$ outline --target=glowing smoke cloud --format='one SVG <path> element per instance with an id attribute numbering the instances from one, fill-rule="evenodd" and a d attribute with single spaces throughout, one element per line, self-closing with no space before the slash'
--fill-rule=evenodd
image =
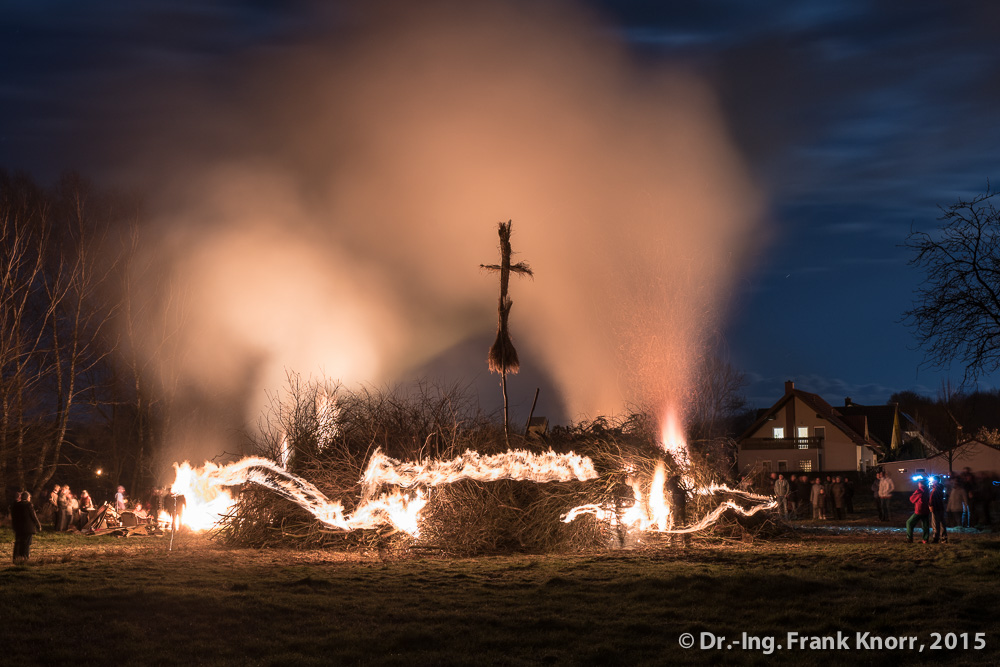
<path id="1" fill-rule="evenodd" d="M 497 220 L 514 218 L 517 243 L 538 270 L 537 281 L 517 294 L 518 346 L 526 366 L 547 376 L 559 391 L 542 395 L 539 410 L 571 419 L 620 413 L 627 404 L 655 410 L 690 404 L 696 367 L 720 321 L 734 281 L 763 239 L 758 219 L 763 201 L 730 138 L 726 119 L 709 85 L 688 69 L 639 59 L 579 2 L 356 2 L 349 17 L 327 10 L 332 3 L 308 0 L 294 5 L 311 8 L 304 34 L 226 59 L 200 77 L 141 106 L 124 173 L 144 180 L 155 197 L 136 267 L 136 299 L 151 313 L 137 320 L 136 352 L 158 371 L 149 373 L 170 397 L 172 461 L 225 451 L 233 433 L 261 412 L 264 392 L 283 383 L 287 369 L 327 375 L 348 384 L 407 382 L 495 327 L 495 287 L 476 275 L 478 261 L 493 254 Z M 214 72 L 227 71 L 227 95 L 219 94 Z M 481 364 L 456 370 L 464 381 L 483 369 Z"/>

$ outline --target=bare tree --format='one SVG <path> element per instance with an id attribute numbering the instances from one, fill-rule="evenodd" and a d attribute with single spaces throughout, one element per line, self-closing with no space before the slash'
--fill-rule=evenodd
<path id="1" fill-rule="evenodd" d="M 964 365 L 964 383 L 973 382 L 983 375 L 1000 369 L 1000 212 L 993 203 L 997 193 L 987 185 L 987 191 L 968 200 L 960 200 L 942 211 L 943 227 L 932 233 L 912 231 L 903 246 L 916 253 L 909 264 L 925 271 L 925 277 L 915 296 L 914 307 L 905 312 L 903 321 L 912 328 L 920 346 L 925 349 L 925 362 L 936 367 L 946 367 L 955 360 Z"/>
<path id="2" fill-rule="evenodd" d="M 740 416 L 750 410 L 742 390 L 747 384 L 745 375 L 736 369 L 727 361 L 715 355 L 709 355 L 703 359 L 694 390 L 695 398 L 687 415 L 690 440 L 711 440 L 717 438 L 736 435 L 734 426 Z"/>
<path id="3" fill-rule="evenodd" d="M 18 488 L 26 488 L 25 451 L 31 439 L 30 399 L 39 380 L 39 374 L 33 372 L 32 365 L 43 342 L 44 327 L 28 325 L 38 317 L 35 297 L 45 261 L 37 246 L 45 240 L 38 235 L 45 232 L 34 227 L 30 221 L 45 214 L 46 206 L 40 191 L 23 176 L 11 177 L 7 172 L 0 172 L 0 493 L 0 499 L 7 499 L 8 481 L 12 479 Z"/>
<path id="4" fill-rule="evenodd" d="M 0 291 L 0 309 L 3 331 L 0 343 L 0 397 L 4 410 L 0 431 L 0 472 L 6 485 L 10 481 L 39 493 L 64 462 L 71 424 L 81 416 L 82 396 L 104 380 L 101 368 L 114 349 L 103 334 L 115 307 L 102 290 L 115 259 L 108 259 L 104 242 L 110 220 L 99 211 L 104 206 L 90 201 L 89 188 L 76 176 L 65 176 L 54 190 L 42 190 L 25 176 L 10 176 L 5 172 L 0 173 L 0 258 L 3 264 Z"/>
<path id="5" fill-rule="evenodd" d="M 500 373 L 504 407 L 504 429 L 505 439 L 509 445 L 509 418 L 506 376 L 508 372 L 517 373 L 519 369 L 519 361 L 509 333 L 508 320 L 512 302 L 508 295 L 509 273 L 532 276 L 532 271 L 526 262 L 511 263 L 512 248 L 510 241 L 512 220 L 498 224 L 499 244 L 501 261 L 499 265 L 481 265 L 482 269 L 499 272 L 500 276 L 500 286 L 498 306 L 498 325 L 497 338 L 489 350 L 488 361 L 490 371 Z"/>

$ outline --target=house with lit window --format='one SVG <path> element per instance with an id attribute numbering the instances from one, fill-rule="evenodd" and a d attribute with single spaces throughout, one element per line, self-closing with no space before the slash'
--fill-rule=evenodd
<path id="1" fill-rule="evenodd" d="M 887 449 L 904 438 L 903 421 L 896 415 L 879 425 L 886 432 L 882 437 L 890 442 L 882 442 L 869 427 L 869 415 L 848 399 L 843 410 L 835 408 L 818 395 L 797 389 L 791 380 L 785 383 L 785 393 L 772 407 L 761 411 L 756 421 L 737 441 L 739 472 L 744 474 L 755 469 L 767 472 L 864 472 L 874 465 Z"/>

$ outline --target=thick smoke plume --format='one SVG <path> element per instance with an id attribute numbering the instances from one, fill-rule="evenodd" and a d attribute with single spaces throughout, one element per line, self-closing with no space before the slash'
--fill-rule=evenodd
<path id="1" fill-rule="evenodd" d="M 169 336 L 171 354 L 152 341 L 147 354 L 162 356 L 165 385 L 200 396 L 238 399 L 251 419 L 268 389 L 282 385 L 286 368 L 358 383 L 399 380 L 471 336 L 490 335 L 495 324 L 495 279 L 479 272 L 479 264 L 494 260 L 497 221 L 513 219 L 513 247 L 535 270 L 535 279 L 513 283 L 511 329 L 524 363 L 537 365 L 556 382 L 569 417 L 620 412 L 627 405 L 684 409 L 695 370 L 722 312 L 733 280 L 755 244 L 759 200 L 730 141 L 711 92 L 693 75 L 661 65 L 638 64 L 611 32 L 575 9 L 507 2 L 435 6 L 409 2 L 316 21 L 307 40 L 269 45 L 231 65 L 222 88 L 215 73 L 187 85 L 148 145 L 160 168 L 157 236 L 148 258 L 157 269 L 145 285 L 162 315 L 146 319 L 145 341 Z"/>

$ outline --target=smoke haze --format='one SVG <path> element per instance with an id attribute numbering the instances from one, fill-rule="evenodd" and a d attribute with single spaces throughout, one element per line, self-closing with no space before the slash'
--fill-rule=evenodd
<path id="1" fill-rule="evenodd" d="M 135 160 L 135 173 L 151 174 L 164 196 L 159 202 L 149 259 L 157 269 L 143 284 L 162 316 L 148 318 L 144 339 L 157 342 L 170 331 L 172 354 L 152 342 L 145 353 L 158 360 L 167 386 L 238 406 L 217 430 L 218 441 L 239 418 L 254 420 L 268 390 L 282 386 L 287 369 L 364 384 L 401 380 L 471 338 L 490 340 L 496 325 L 496 277 L 479 271 L 478 264 L 497 262 L 496 222 L 512 218 L 515 259 L 529 262 L 535 280 L 512 278 L 511 330 L 522 360 L 553 379 L 569 418 L 619 412 L 627 405 L 682 409 L 698 365 L 725 309 L 730 286 L 758 244 L 760 201 L 733 147 L 710 90 L 688 73 L 636 63 L 613 37 L 570 6 L 541 9 L 534 3 L 474 3 L 412 7 L 404 3 L 318 22 L 307 41 L 269 45 L 239 63 L 221 91 L 211 73 L 166 92 L 173 101 L 139 145 L 158 164 Z M 485 347 L 471 375 L 485 371 Z"/>

